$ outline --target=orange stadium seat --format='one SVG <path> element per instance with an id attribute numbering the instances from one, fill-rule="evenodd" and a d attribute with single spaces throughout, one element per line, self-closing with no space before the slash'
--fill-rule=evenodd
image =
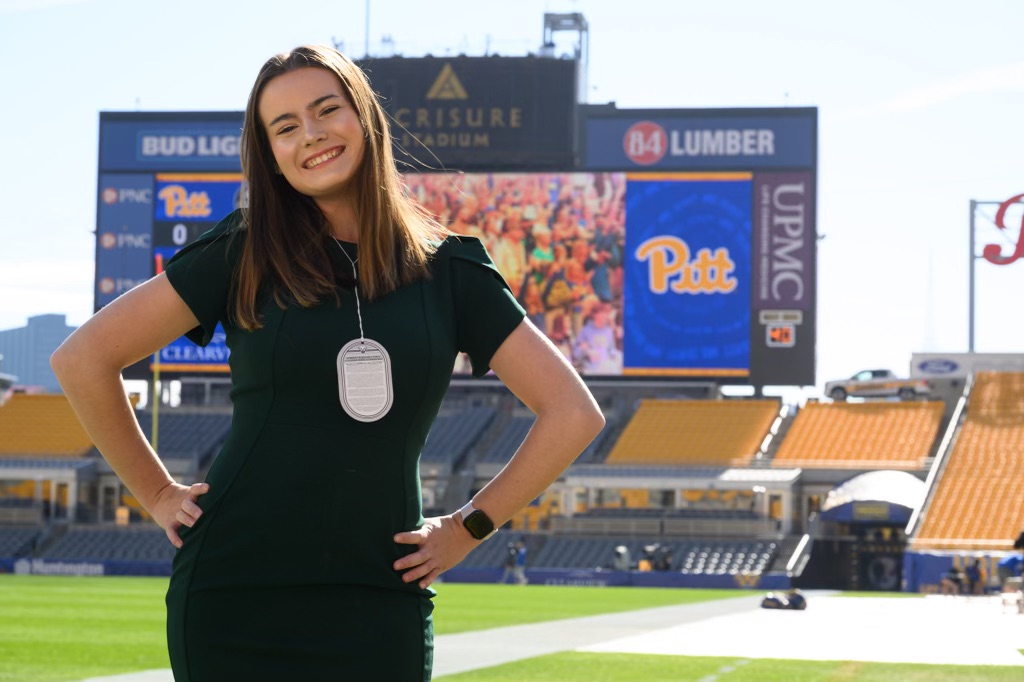
<path id="1" fill-rule="evenodd" d="M 945 405 L 938 401 L 922 402 L 809 403 L 801 409 L 772 461 L 774 467 L 875 469 L 880 468 L 910 470 L 923 468 L 934 447 Z"/>
<path id="2" fill-rule="evenodd" d="M 914 549 L 1008 550 L 1024 525 L 1024 390 L 1024 372 L 983 372 L 977 374 L 969 399 L 966 415 L 924 515 L 922 524 L 913 541 Z"/>
<path id="3" fill-rule="evenodd" d="M 682 400 L 643 400 L 606 459 L 607 464 L 666 464 L 692 466 L 745 466 L 757 452 L 779 411 L 779 402 L 772 400 L 736 400 L 714 401 Z"/>
<path id="4" fill-rule="evenodd" d="M 14 394 L 0 409 L 0 455 L 34 456 L 82 456 L 93 446 L 91 440 L 80 424 L 65 396 L 61 394 Z"/>

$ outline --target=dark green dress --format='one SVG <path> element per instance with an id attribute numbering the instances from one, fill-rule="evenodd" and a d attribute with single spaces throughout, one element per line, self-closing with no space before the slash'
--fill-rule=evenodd
<path id="1" fill-rule="evenodd" d="M 392 563 L 416 547 L 396 544 L 392 536 L 423 524 L 418 457 L 446 390 L 457 354 L 468 352 L 476 375 L 486 374 L 492 354 L 525 316 L 478 239 L 449 236 L 432 259 L 432 278 L 403 288 L 373 303 L 361 300 L 365 335 L 386 347 L 391 359 L 395 400 L 381 420 L 367 424 L 348 417 L 340 403 L 336 362 L 339 349 L 360 334 L 353 291 L 340 285 L 340 307 L 332 299 L 310 308 L 265 306 L 263 328 L 247 333 L 227 320 L 230 283 L 245 232 L 236 230 L 237 211 L 176 255 L 165 267 L 169 281 L 201 323 L 188 336 L 201 345 L 207 343 L 221 321 L 230 351 L 233 415 L 231 431 L 209 472 L 210 492 L 198 499 L 204 514 L 193 528 L 180 530 L 185 545 L 176 553 L 167 597 L 169 653 L 176 681 L 256 680 L 430 680 L 432 661 L 432 591 L 402 582 Z M 342 252 L 330 251 L 337 272 L 352 272 Z M 353 258 L 357 245 L 344 244 Z"/>

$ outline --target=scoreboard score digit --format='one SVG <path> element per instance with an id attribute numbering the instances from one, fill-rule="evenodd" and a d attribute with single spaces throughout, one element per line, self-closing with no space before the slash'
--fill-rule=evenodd
<path id="1" fill-rule="evenodd" d="M 795 346 L 796 342 L 796 329 L 794 324 L 771 324 L 766 326 L 766 345 L 770 348 L 791 348 Z"/>

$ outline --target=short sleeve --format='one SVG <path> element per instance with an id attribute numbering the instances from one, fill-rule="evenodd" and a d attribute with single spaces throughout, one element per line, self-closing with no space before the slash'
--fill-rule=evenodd
<path id="1" fill-rule="evenodd" d="M 189 331 L 185 336 L 198 345 L 206 346 L 212 338 L 218 323 L 226 319 L 231 286 L 238 249 L 230 248 L 234 240 L 231 233 L 237 229 L 241 219 L 240 210 L 236 210 L 223 219 L 214 227 L 183 248 L 166 263 L 164 269 L 169 282 L 199 321 L 199 326 Z"/>
<path id="2" fill-rule="evenodd" d="M 473 376 L 480 377 L 488 372 L 493 355 L 508 336 L 522 321 L 526 313 L 516 299 L 479 239 L 471 237 L 449 237 L 446 243 L 450 250 L 451 283 L 456 316 L 458 351 L 467 353 L 471 362 Z"/>

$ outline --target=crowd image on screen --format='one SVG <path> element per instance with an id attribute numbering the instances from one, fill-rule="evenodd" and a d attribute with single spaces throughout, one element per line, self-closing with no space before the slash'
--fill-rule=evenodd
<path id="1" fill-rule="evenodd" d="M 613 173 L 517 174 L 409 174 L 404 178 L 409 189 L 425 209 L 454 232 L 480 238 L 514 294 L 534 324 L 547 335 L 582 375 L 614 375 L 622 373 L 623 331 L 622 327 L 623 253 L 625 237 L 625 175 Z M 468 362 L 461 356 L 454 372 L 469 373 Z"/>

